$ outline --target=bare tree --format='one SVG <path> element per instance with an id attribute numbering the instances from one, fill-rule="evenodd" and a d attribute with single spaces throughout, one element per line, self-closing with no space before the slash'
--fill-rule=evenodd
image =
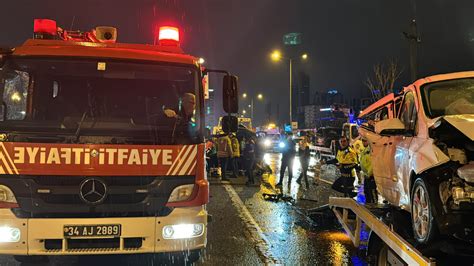
<path id="1" fill-rule="evenodd" d="M 375 101 L 379 99 L 392 92 L 396 81 L 400 76 L 403 70 L 399 68 L 398 61 L 391 59 L 386 63 L 374 65 L 373 70 L 373 76 L 368 76 L 364 83 L 370 91 L 373 99 Z"/>

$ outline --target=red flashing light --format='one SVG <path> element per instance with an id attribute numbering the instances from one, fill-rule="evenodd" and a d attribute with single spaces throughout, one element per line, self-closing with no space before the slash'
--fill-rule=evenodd
<path id="1" fill-rule="evenodd" d="M 34 19 L 34 33 L 39 33 L 52 35 L 56 35 L 57 33 L 57 26 L 56 21 L 48 19 Z"/>
<path id="2" fill-rule="evenodd" d="M 178 45 L 180 38 L 179 33 L 179 29 L 175 27 L 165 26 L 159 28 L 159 34 L 158 39 L 160 43 L 160 45 L 171 45 L 175 46 Z"/>

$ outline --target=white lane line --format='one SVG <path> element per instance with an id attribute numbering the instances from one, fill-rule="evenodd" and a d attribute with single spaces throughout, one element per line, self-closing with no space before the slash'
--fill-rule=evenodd
<path id="1" fill-rule="evenodd" d="M 283 265 L 278 259 L 274 257 L 270 250 L 271 244 L 264 234 L 260 227 L 257 223 L 244 204 L 236 192 L 231 185 L 223 185 L 229 195 L 233 205 L 237 210 L 240 217 L 243 221 L 249 232 L 258 252 L 262 255 L 264 259 L 263 263 L 266 265 Z"/>

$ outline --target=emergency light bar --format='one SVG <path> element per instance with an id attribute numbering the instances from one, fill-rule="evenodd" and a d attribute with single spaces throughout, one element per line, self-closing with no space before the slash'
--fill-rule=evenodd
<path id="1" fill-rule="evenodd" d="M 35 38 L 45 38 L 45 36 L 50 36 L 48 37 L 52 38 L 57 35 L 57 26 L 56 21 L 48 19 L 34 19 L 34 32 Z"/>
<path id="2" fill-rule="evenodd" d="M 179 46 L 179 40 L 180 42 L 179 33 L 179 29 L 175 27 L 165 26 L 163 26 L 159 28 L 159 35 L 158 37 L 159 45 L 168 46 Z"/>

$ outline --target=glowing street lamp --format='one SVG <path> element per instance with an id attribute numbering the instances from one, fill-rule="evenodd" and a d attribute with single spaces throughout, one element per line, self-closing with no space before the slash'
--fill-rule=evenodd
<path id="1" fill-rule="evenodd" d="M 244 99 L 249 98 L 250 98 L 250 104 L 247 106 L 250 108 L 251 118 L 253 122 L 254 106 L 254 98 L 258 99 L 259 100 L 263 100 L 263 94 L 260 93 L 254 96 L 250 96 L 246 93 L 243 93 L 242 96 Z M 244 109 L 242 113 L 245 114 L 246 112 Z"/>
<path id="2" fill-rule="evenodd" d="M 292 117 L 292 66 L 293 58 L 287 58 L 283 57 L 280 51 L 276 50 L 274 50 L 271 54 L 271 59 L 275 62 L 282 60 L 280 59 L 285 59 L 289 61 L 289 76 L 290 94 L 290 98 L 289 96 L 290 102 L 290 110 L 289 115 L 290 119 L 290 123 L 293 122 Z M 309 54 L 305 53 L 301 55 L 301 60 L 307 61 L 306 60 L 308 59 L 308 55 Z"/>
<path id="3" fill-rule="evenodd" d="M 279 61 L 282 57 L 281 52 L 277 50 L 274 50 L 271 55 L 272 60 L 275 61 Z"/>

